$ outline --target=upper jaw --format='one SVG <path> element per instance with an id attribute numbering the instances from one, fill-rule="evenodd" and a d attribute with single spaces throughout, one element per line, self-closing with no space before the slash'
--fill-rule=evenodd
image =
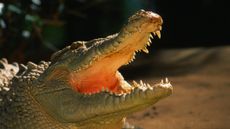
<path id="1" fill-rule="evenodd" d="M 134 15 L 130 17 L 128 23 L 123 29 L 123 30 L 120 32 L 125 34 L 128 33 L 137 33 L 135 32 L 143 33 L 147 33 L 161 31 L 162 29 L 163 20 L 160 15 L 157 14 L 150 11 L 139 10 L 135 15 Z"/>
<path id="2" fill-rule="evenodd" d="M 145 11 L 141 10 L 135 15 L 130 18 L 128 23 L 119 33 L 116 38 L 117 41 L 111 44 L 116 47 L 115 49 L 116 51 L 115 52 L 125 48 L 126 47 L 133 48 L 133 51 L 143 50 L 144 52 L 148 53 L 148 50 L 145 48 L 150 45 L 151 41 L 151 40 L 154 36 L 158 36 L 156 37 L 161 38 L 161 33 L 163 21 L 161 17 L 159 15 L 152 12 Z"/>
<path id="3" fill-rule="evenodd" d="M 135 46 L 137 46 L 137 48 L 133 48 L 133 51 L 143 50 L 144 52 L 148 53 L 148 50 L 145 48 L 150 45 L 151 41 L 150 39 L 155 35 L 161 38 L 161 32 L 163 21 L 161 17 L 159 15 L 149 11 L 140 10 L 139 12 L 138 12 L 130 18 L 127 24 L 121 30 L 118 34 L 116 34 L 109 36 L 105 38 L 101 38 L 97 40 L 93 40 L 88 42 L 93 42 L 93 45 L 89 47 L 86 51 L 82 56 L 85 58 L 81 58 L 81 64 L 75 61 L 79 59 L 74 59 L 72 64 L 72 70 L 76 72 L 78 72 L 89 67 L 95 62 L 106 56 L 111 54 L 117 52 L 126 47 Z"/>

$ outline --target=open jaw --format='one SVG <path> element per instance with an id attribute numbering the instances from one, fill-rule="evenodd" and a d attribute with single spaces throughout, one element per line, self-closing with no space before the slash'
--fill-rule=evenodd
<path id="1" fill-rule="evenodd" d="M 146 53 L 150 53 L 147 48 L 151 44 L 151 40 L 155 36 L 161 39 L 161 33 L 163 20 L 160 16 L 154 13 L 146 11 L 141 10 L 135 15 L 129 18 L 129 24 L 124 27 L 118 34 L 110 36 L 109 42 L 105 41 L 100 44 L 96 47 L 94 46 L 88 49 L 93 50 L 99 51 L 100 55 L 95 59 L 91 59 L 89 65 L 85 68 L 76 72 L 71 73 L 70 80 L 70 84 L 75 91 L 85 94 L 95 94 L 104 91 L 118 95 L 128 94 L 133 91 L 137 87 L 143 90 L 148 89 L 152 89 L 153 86 L 146 84 L 141 81 L 138 83 L 133 81 L 132 85 L 125 81 L 122 75 L 118 70 L 121 66 L 126 65 L 132 62 L 135 58 L 136 53 L 142 51 Z M 167 81 L 166 81 L 167 85 L 171 84 Z M 163 82 L 159 84 L 165 85 Z M 100 50 L 97 47 L 101 47 Z"/>
<path id="2" fill-rule="evenodd" d="M 124 79 L 122 75 L 118 70 L 121 66 L 126 65 L 134 61 L 137 52 L 141 52 L 149 53 L 147 46 L 150 46 L 151 42 L 151 40 L 155 36 L 161 37 L 160 32 L 160 30 L 157 30 L 157 31 L 149 33 L 144 36 L 144 41 L 146 41 L 146 43 L 142 44 L 142 46 L 132 48 L 130 45 L 136 45 L 134 44 L 128 44 L 118 51 L 115 51 L 107 55 L 102 57 L 93 63 L 92 64 L 92 65 L 85 69 L 76 73 L 73 73 L 70 81 L 72 88 L 78 92 L 85 94 L 95 94 L 104 91 L 118 95 L 127 94 L 128 94 L 132 91 L 137 87 L 143 90 L 147 88 L 152 89 L 152 85 L 145 83 L 141 81 L 138 83 L 134 80 L 131 85 Z M 166 80 L 164 84 L 162 80 L 160 84 L 164 85 L 167 84 L 165 83 L 170 84 L 166 78 Z"/>
<path id="3" fill-rule="evenodd" d="M 141 10 L 131 17 L 127 25 L 123 27 L 121 31 L 117 34 L 103 38 L 89 41 L 86 43 L 92 43 L 94 44 L 89 46 L 82 55 L 73 56 L 71 65 L 71 69 L 67 75 L 68 83 L 67 85 L 71 87 L 71 94 L 81 99 L 75 99 L 69 103 L 73 105 L 71 110 L 76 111 L 76 114 L 72 113 L 60 113 L 65 115 L 62 117 L 67 121 L 71 121 L 77 124 L 82 123 L 91 123 L 97 121 L 106 121 L 114 119 L 120 120 L 131 113 L 138 111 L 152 105 L 162 98 L 166 97 L 172 94 L 172 87 L 168 79 L 162 80 L 161 82 L 151 85 L 142 81 L 138 82 L 134 81 L 130 83 L 126 81 L 118 70 L 122 66 L 131 63 L 135 58 L 136 53 L 141 51 L 148 53 L 147 47 L 151 45 L 151 40 L 154 36 L 160 38 L 161 34 L 160 32 L 162 28 L 161 26 L 163 22 L 160 16 L 151 12 Z M 69 106 L 66 104 L 60 106 L 64 107 L 62 111 L 70 110 Z M 79 106 L 81 107 L 75 107 L 74 103 Z"/>
<path id="4" fill-rule="evenodd" d="M 157 29 L 156 31 L 142 34 L 141 38 L 142 42 L 135 42 L 141 44 L 140 46 L 136 45 L 133 41 L 131 45 L 128 43 L 120 49 L 112 50 L 113 52 L 97 59 L 90 65 L 86 68 L 71 75 L 70 84 L 74 90 L 84 96 L 81 101 L 82 103 L 87 102 L 87 106 L 94 108 L 85 108 L 85 113 L 80 119 L 76 120 L 86 124 L 96 119 L 100 119 L 101 121 L 106 120 L 118 118 L 119 119 L 128 115 L 129 114 L 145 108 L 154 104 L 159 100 L 172 94 L 172 86 L 167 78 L 163 79 L 158 83 L 151 85 L 142 81 L 142 80 L 138 82 L 134 81 L 129 83 L 124 79 L 122 75 L 118 70 L 121 66 L 126 65 L 132 62 L 135 58 L 136 53 L 142 51 L 148 53 L 147 45 L 148 47 L 151 43 L 151 39 L 155 36 L 158 36 L 160 39 L 160 30 Z M 132 44 L 136 47 L 130 47 Z"/>
<path id="5" fill-rule="evenodd" d="M 46 107 L 47 111 L 51 116 L 59 121 L 68 125 L 72 123 L 81 129 L 117 129 L 116 126 L 123 118 L 132 113 L 150 106 L 157 102 L 159 100 L 172 94 L 172 87 L 168 79 L 162 80 L 161 82 L 151 85 L 141 81 L 138 83 L 134 81 L 130 83 L 125 80 L 120 72 L 118 71 L 121 66 L 131 63 L 135 58 L 136 53 L 141 51 L 148 53 L 147 47 L 151 44 L 151 40 L 154 36 L 161 37 L 160 33 L 163 21 L 161 17 L 153 12 L 141 10 L 129 18 L 128 24 L 124 26 L 119 33 L 103 38 L 96 39 L 89 41 L 79 41 L 68 46 L 54 54 L 51 59 L 53 61 L 50 65 L 38 80 L 39 86 L 43 89 L 49 89 L 34 95 L 42 107 Z M 114 124 L 114 128 L 110 127 Z"/>

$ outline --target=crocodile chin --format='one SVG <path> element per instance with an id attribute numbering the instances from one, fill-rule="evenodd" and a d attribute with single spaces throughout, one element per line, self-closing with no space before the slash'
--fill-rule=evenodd
<path id="1" fill-rule="evenodd" d="M 152 87 L 148 84 L 146 84 L 141 81 L 138 83 L 134 81 L 131 85 L 125 80 L 124 79 L 122 75 L 118 70 L 121 66 L 126 65 L 132 62 L 135 58 L 136 53 L 139 52 L 143 52 L 147 53 L 149 52 L 147 48 L 151 44 L 151 40 L 154 36 L 161 37 L 160 30 L 161 30 L 161 26 L 159 26 L 157 30 L 153 32 L 150 32 L 146 33 L 139 38 L 136 38 L 140 41 L 135 44 L 134 45 L 134 41 L 128 41 L 131 43 L 126 43 L 126 45 L 121 49 L 117 50 L 113 50 L 113 52 L 112 53 L 105 56 L 92 63 L 89 67 L 76 73 L 74 71 L 71 75 L 70 83 L 74 90 L 81 93 L 88 94 L 94 94 L 105 91 L 115 94 L 119 95 L 120 94 L 124 94 L 129 93 L 136 87 L 143 88 L 148 87 Z"/>

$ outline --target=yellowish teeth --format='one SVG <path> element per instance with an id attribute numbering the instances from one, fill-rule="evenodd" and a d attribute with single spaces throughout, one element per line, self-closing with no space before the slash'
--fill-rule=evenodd
<path id="1" fill-rule="evenodd" d="M 149 37 L 148 41 L 151 43 L 151 39 Z"/>
<path id="2" fill-rule="evenodd" d="M 139 87 L 139 84 L 135 81 L 133 79 L 133 86 L 135 87 Z"/>
<path id="3" fill-rule="evenodd" d="M 144 51 L 142 52 L 149 53 L 148 49 L 146 47 L 142 49 Z"/>
<path id="4" fill-rule="evenodd" d="M 150 46 L 151 42 L 147 42 L 147 45 Z"/>
<path id="5" fill-rule="evenodd" d="M 162 78 L 161 83 L 162 85 L 164 82 Z"/>
<path id="6" fill-rule="evenodd" d="M 161 38 L 161 32 L 160 31 L 156 31 L 156 33 L 159 39 Z"/>
<path id="7" fill-rule="evenodd" d="M 144 81 L 140 80 L 140 85 L 143 86 L 143 82 Z"/>
<path id="8" fill-rule="evenodd" d="M 153 38 L 153 36 L 150 32 L 150 35 L 149 35 L 152 40 Z"/>

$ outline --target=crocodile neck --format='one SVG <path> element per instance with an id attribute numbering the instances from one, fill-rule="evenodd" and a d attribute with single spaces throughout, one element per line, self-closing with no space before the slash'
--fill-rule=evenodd
<path id="1" fill-rule="evenodd" d="M 48 115 L 46 112 L 38 103 L 32 96 L 31 87 L 25 87 L 23 88 L 19 86 L 17 86 L 11 89 L 15 92 L 14 93 L 13 97 L 12 95 L 10 100 L 7 100 L 4 106 L 4 108 L 1 108 L 0 116 L 1 120 L 0 124 L 0 128 L 9 129 L 44 129 L 48 128 L 63 129 L 69 129 L 61 124 L 57 121 Z"/>

